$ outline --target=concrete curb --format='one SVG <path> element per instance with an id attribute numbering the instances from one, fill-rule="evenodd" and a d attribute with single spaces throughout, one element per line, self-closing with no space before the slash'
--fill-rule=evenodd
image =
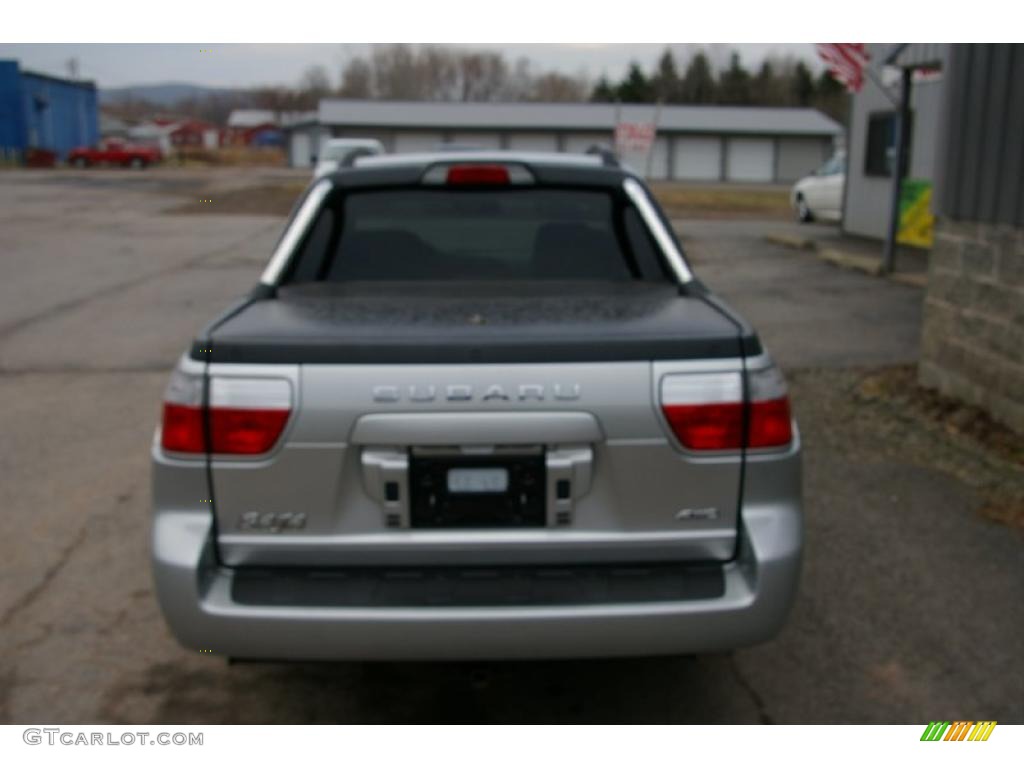
<path id="1" fill-rule="evenodd" d="M 928 277 L 926 273 L 897 273 L 889 276 L 890 279 L 898 283 L 917 288 L 923 289 L 927 287 Z"/>
<path id="2" fill-rule="evenodd" d="M 810 239 L 795 235 L 784 233 L 768 233 L 764 238 L 769 242 L 787 247 L 803 250 L 814 250 L 815 246 L 814 242 Z"/>
<path id="3" fill-rule="evenodd" d="M 833 248 L 824 248 L 816 251 L 820 259 L 843 268 L 856 270 L 872 276 L 882 276 L 882 260 Z"/>
<path id="4" fill-rule="evenodd" d="M 923 273 L 900 273 L 883 275 L 881 259 L 832 247 L 819 247 L 818 243 L 812 239 L 787 233 L 769 232 L 763 237 L 770 243 L 799 250 L 810 251 L 820 259 L 837 267 L 854 270 L 875 277 L 884 277 L 898 283 L 923 289 L 927 283 L 927 275 Z"/>

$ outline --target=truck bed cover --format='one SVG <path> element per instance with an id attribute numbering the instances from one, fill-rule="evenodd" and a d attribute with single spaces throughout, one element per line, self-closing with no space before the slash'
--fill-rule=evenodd
<path id="1" fill-rule="evenodd" d="M 377 282 L 323 283 L 281 287 L 276 297 L 252 300 L 207 329 L 192 347 L 192 358 L 229 363 L 367 363 L 390 364 L 577 362 L 741 357 L 759 352 L 757 337 L 718 304 L 699 294 L 682 295 L 676 286 L 662 283 L 558 281 L 505 282 Z"/>

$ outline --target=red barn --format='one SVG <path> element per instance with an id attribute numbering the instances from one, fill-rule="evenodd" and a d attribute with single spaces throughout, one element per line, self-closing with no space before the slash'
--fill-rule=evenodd
<path id="1" fill-rule="evenodd" d="M 190 120 L 179 123 L 170 133 L 170 139 L 172 146 L 179 148 L 199 148 L 212 149 L 218 147 L 220 143 L 220 134 L 216 126 L 198 120 Z"/>

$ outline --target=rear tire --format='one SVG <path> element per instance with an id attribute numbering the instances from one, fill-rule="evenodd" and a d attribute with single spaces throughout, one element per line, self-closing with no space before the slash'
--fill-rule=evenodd
<path id="1" fill-rule="evenodd" d="M 796 208 L 798 220 L 802 223 L 806 223 L 814 221 L 814 217 L 803 196 L 799 194 L 796 199 Z"/>
<path id="2" fill-rule="evenodd" d="M 81 169 L 88 167 L 88 161 L 83 157 L 79 157 L 74 159 L 72 163 L 74 167 Z"/>
<path id="3" fill-rule="evenodd" d="M 145 162 L 142 158 L 136 157 L 130 160 L 129 165 L 132 169 L 141 169 L 145 167 Z"/>

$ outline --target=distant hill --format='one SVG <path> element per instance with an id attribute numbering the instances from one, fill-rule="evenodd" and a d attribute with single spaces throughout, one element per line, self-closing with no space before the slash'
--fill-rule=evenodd
<path id="1" fill-rule="evenodd" d="M 133 100 L 143 100 L 164 107 L 170 107 L 185 99 L 200 98 L 211 95 L 235 95 L 239 93 L 238 89 L 208 87 L 187 83 L 172 83 L 130 86 L 115 88 L 104 88 L 100 90 L 100 102 L 104 105 L 114 105 Z"/>

